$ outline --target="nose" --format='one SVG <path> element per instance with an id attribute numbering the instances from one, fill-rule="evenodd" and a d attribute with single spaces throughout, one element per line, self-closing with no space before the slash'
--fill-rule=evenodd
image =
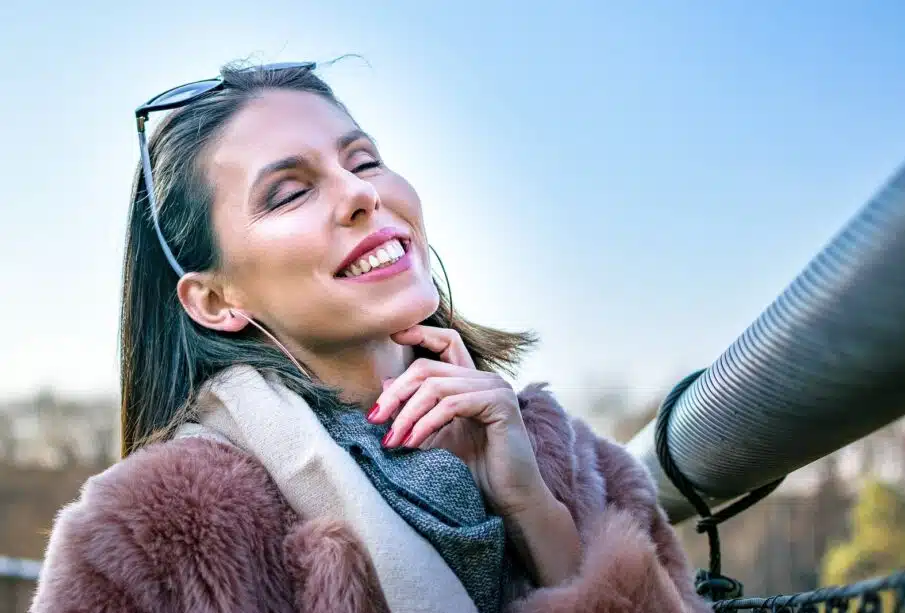
<path id="1" fill-rule="evenodd" d="M 336 197 L 335 213 L 336 223 L 340 225 L 350 225 L 359 221 L 363 217 L 368 217 L 380 207 L 380 197 L 375 187 L 370 182 L 363 180 L 353 173 L 342 169 L 335 181 Z"/>

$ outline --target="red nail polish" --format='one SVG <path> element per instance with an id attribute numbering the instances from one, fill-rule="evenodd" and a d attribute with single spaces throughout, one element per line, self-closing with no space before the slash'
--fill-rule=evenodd
<path id="1" fill-rule="evenodd" d="M 394 429 L 390 428 L 381 441 L 382 445 L 386 446 L 388 441 L 392 438 L 393 434 L 393 430 Z"/>
<path id="2" fill-rule="evenodd" d="M 372 420 L 379 411 L 380 407 L 377 403 L 375 403 L 368 413 L 367 418 L 368 421 L 372 421 Z"/>
<path id="3" fill-rule="evenodd" d="M 413 439 L 413 432 L 410 432 L 407 437 L 403 440 L 402 445 L 403 446 L 408 446 L 409 444 Z"/>

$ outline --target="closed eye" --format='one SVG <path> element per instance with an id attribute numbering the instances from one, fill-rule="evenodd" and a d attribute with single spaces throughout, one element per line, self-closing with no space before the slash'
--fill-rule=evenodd
<path id="1" fill-rule="evenodd" d="M 298 189 L 286 192 L 286 191 L 281 192 L 278 184 L 271 189 L 266 198 L 266 207 L 268 211 L 276 209 L 286 205 L 306 195 L 311 192 L 311 188 Z"/>
<path id="2" fill-rule="evenodd" d="M 354 173 L 357 173 L 376 168 L 382 166 L 381 162 L 377 160 L 373 160 L 356 166 L 353 170 Z"/>

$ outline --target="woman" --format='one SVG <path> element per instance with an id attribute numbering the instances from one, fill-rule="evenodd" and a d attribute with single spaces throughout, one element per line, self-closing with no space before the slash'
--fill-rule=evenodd
<path id="1" fill-rule="evenodd" d="M 377 147 L 308 64 L 222 70 L 221 78 L 170 90 L 138 111 L 143 161 L 135 182 L 125 256 L 122 334 L 122 430 L 124 459 L 86 484 L 80 498 L 60 513 L 51 537 L 32 611 L 264 611 L 272 612 L 383 611 L 703 611 L 707 607 L 694 593 L 688 566 L 646 473 L 619 445 L 596 438 L 584 424 L 568 418 L 543 386 L 533 385 L 517 395 L 496 371 L 512 369 L 533 338 L 476 325 L 459 316 L 432 276 L 420 201 L 410 185 L 381 159 Z M 150 110 L 172 110 L 145 147 L 143 121 Z"/>

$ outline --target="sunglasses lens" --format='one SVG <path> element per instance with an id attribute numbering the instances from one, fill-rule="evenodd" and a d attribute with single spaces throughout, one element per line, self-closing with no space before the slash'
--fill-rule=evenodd
<path id="1" fill-rule="evenodd" d="M 219 78 L 203 80 L 179 86 L 159 95 L 140 107 L 136 112 L 146 117 L 149 112 L 176 108 L 190 102 L 197 97 L 223 85 L 223 81 Z M 245 70 L 251 71 L 256 70 L 273 71 L 285 69 L 314 70 L 318 65 L 313 62 L 283 62 L 270 64 L 259 67 L 250 67 Z"/>
<path id="2" fill-rule="evenodd" d="M 219 84 L 219 80 L 213 79 L 183 85 L 166 92 L 162 94 L 150 101 L 149 105 L 167 105 L 178 104 L 215 87 Z"/>

